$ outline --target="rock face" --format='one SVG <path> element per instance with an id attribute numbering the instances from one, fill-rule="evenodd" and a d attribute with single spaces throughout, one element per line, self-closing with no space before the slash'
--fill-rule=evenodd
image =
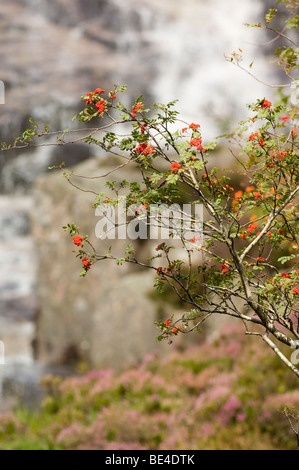
<path id="1" fill-rule="evenodd" d="M 76 223 L 80 228 L 81 235 L 90 234 L 90 240 L 98 252 L 105 254 L 111 244 L 116 256 L 123 256 L 126 240 L 100 240 L 96 238 L 93 229 L 99 219 L 95 215 L 95 211 L 91 207 L 95 196 L 80 192 L 67 183 L 58 172 L 39 178 L 34 189 L 33 234 L 36 246 L 36 254 L 39 260 L 38 277 L 38 295 L 41 313 L 37 325 L 37 357 L 46 364 L 85 360 L 95 367 L 119 367 L 134 363 L 159 346 L 155 339 L 159 333 L 154 323 L 157 318 L 157 303 L 148 297 L 153 290 L 154 278 L 151 273 L 131 268 L 127 265 L 117 266 L 115 261 L 107 260 L 94 264 L 85 278 L 80 278 L 81 262 L 72 251 L 75 247 L 69 234 L 63 232 L 62 227 L 68 223 Z M 92 159 L 76 168 L 76 174 L 93 175 L 106 173 L 111 167 L 100 163 L 98 159 Z M 88 181 L 88 187 L 107 193 L 103 180 L 95 180 L 93 186 Z M 140 256 L 145 258 L 149 256 L 151 247 L 145 243 L 137 247 Z M 136 175 L 132 172 L 122 171 L 121 177 L 132 181 Z M 76 183 L 82 185 L 82 181 L 74 179 Z"/>
<path id="2" fill-rule="evenodd" d="M 0 46 L 1 74 L 0 79 L 5 84 L 5 104 L 0 106 L 0 142 L 11 142 L 30 126 L 29 116 L 38 122 L 42 130 L 44 125 L 49 125 L 52 131 L 72 127 L 71 119 L 82 107 L 80 96 L 97 87 L 112 88 L 114 83 L 130 83 L 130 92 L 134 99 L 141 94 L 152 97 L 148 83 L 153 80 L 155 72 L 153 63 L 144 67 L 143 61 L 150 56 L 155 45 L 141 40 L 142 30 L 141 24 L 142 16 L 140 9 L 122 8 L 114 1 L 55 0 L 50 4 L 45 0 L 27 0 L 23 2 L 16 0 L 4 0 L 1 5 L 0 24 Z M 0 153 L 0 193 L 13 193 L 16 189 L 29 191 L 36 176 L 46 170 L 53 158 L 50 151 L 35 152 L 31 148 L 16 152 Z M 126 28 L 131 28 L 137 34 L 125 40 Z M 125 44 L 131 43 L 133 37 L 133 51 L 129 52 Z M 79 157 L 74 163 L 81 161 Z"/>
<path id="3" fill-rule="evenodd" d="M 1 80 L 5 83 L 5 105 L 1 109 L 0 121 L 1 125 L 1 138 L 6 141 L 16 136 L 20 131 L 28 126 L 28 116 L 32 117 L 60 129 L 78 110 L 81 106 L 80 96 L 96 86 L 111 86 L 120 79 L 131 83 L 132 94 L 146 92 L 146 81 L 154 78 L 154 68 L 148 66 L 145 71 L 140 63 L 141 57 L 146 58 L 153 45 L 140 40 L 142 15 L 141 9 L 122 8 L 113 1 L 56 0 L 50 3 L 45 0 L 29 0 L 22 2 L 15 0 L 4 0 L 1 6 L 0 25 Z M 127 27 L 132 28 L 134 54 L 129 54 L 125 47 L 128 42 L 123 37 Z M 139 31 L 139 37 L 133 34 Z M 134 46 L 138 44 L 138 52 Z"/>

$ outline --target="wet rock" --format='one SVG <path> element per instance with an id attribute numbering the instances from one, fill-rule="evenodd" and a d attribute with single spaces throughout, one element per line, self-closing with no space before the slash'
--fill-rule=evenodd
<path id="1" fill-rule="evenodd" d="M 24 297 L 15 298 L 7 299 L 6 301 L 0 300 L 0 314 L 2 318 L 8 318 L 14 321 L 22 321 L 20 320 L 31 321 L 34 325 L 36 321 L 39 309 L 38 302 L 36 296 L 32 293 Z"/>
<path id="2" fill-rule="evenodd" d="M 75 144 L 63 145 L 55 147 L 51 152 L 49 166 L 58 166 L 62 164 L 60 163 L 65 163 L 66 167 L 71 167 L 81 162 L 86 160 L 91 157 L 92 153 L 88 145 L 80 144 Z"/>

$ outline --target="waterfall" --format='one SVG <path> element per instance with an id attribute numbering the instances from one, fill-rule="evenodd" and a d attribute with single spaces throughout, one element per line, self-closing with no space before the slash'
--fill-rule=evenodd
<path id="1" fill-rule="evenodd" d="M 130 62 L 130 57 L 138 55 L 140 62 L 140 81 L 145 78 L 142 74 L 147 73 L 146 63 L 151 63 L 152 73 L 149 77 L 148 92 L 156 101 L 164 103 L 179 99 L 177 106 L 184 120 L 200 122 L 204 133 L 209 139 L 221 132 L 229 132 L 238 122 L 246 116 L 246 105 L 260 97 L 270 93 L 266 87 L 225 60 L 225 55 L 229 55 L 240 48 L 244 51 L 245 64 L 249 65 L 254 60 L 253 71 L 259 78 L 270 84 L 272 79 L 265 69 L 265 52 L 261 44 L 265 41 L 265 35 L 261 30 L 245 27 L 244 23 L 258 22 L 262 19 L 264 6 L 260 0 L 243 0 L 241 6 L 239 0 L 190 0 L 184 3 L 179 0 L 157 1 L 140 1 L 130 0 L 124 3 L 120 0 L 112 0 L 122 12 L 124 26 L 119 30 L 118 41 L 118 50 Z M 114 75 L 120 79 L 127 76 L 131 77 L 126 70 L 126 65 L 122 63 L 121 70 Z M 136 23 L 139 27 L 136 34 Z"/>

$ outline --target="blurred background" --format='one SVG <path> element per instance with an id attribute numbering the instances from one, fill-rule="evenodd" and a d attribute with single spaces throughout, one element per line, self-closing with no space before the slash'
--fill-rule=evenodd
<path id="1" fill-rule="evenodd" d="M 0 79 L 5 83 L 5 104 L 0 106 L 0 140 L 9 143 L 29 126 L 29 116 L 52 130 L 71 128 L 71 118 L 83 107 L 79 97 L 98 87 L 110 90 L 114 84 L 127 84 L 126 105 L 131 103 L 142 94 L 147 105 L 178 99 L 178 110 L 186 121 L 200 123 L 204 139 L 209 139 L 229 131 L 247 116 L 246 104 L 259 98 L 272 99 L 272 91 L 226 61 L 224 57 L 241 48 L 244 52 L 244 65 L 254 61 L 252 72 L 263 81 L 276 84 L 281 78 L 274 73 L 268 63 L 269 46 L 263 45 L 270 39 L 263 31 L 245 27 L 244 23 L 260 22 L 269 7 L 276 7 L 275 2 L 260 0 L 185 0 L 51 0 L 2 0 L 0 8 L 0 50 L 1 66 Z M 93 199 L 72 189 L 59 174 L 47 172 L 48 166 L 64 161 L 69 165 L 79 165 L 80 174 L 97 174 L 110 165 L 94 148 L 79 145 L 75 147 L 47 147 L 0 153 L 0 340 L 4 342 L 6 366 L 0 366 L 0 392 L 2 396 L 2 407 L 7 407 L 15 395 L 30 403 L 38 392 L 38 378 L 49 370 L 67 374 L 74 367 L 81 369 L 111 367 L 115 369 L 133 364 L 158 348 L 166 352 L 164 345 L 156 344 L 155 318 L 168 318 L 180 305 L 161 304 L 151 293 L 153 281 L 151 275 L 113 266 L 96 266 L 84 280 L 79 278 L 80 264 L 73 254 L 70 238 L 60 228 L 67 223 L 75 222 L 86 233 L 93 232 L 96 221 L 92 207 Z M 141 245 L 145 256 L 152 248 Z M 103 191 L 103 183 L 97 183 L 95 190 Z"/>

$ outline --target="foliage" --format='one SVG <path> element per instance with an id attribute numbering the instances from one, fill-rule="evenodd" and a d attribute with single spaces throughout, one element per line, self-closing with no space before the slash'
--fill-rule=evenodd
<path id="1" fill-rule="evenodd" d="M 228 138 L 231 151 L 246 183 L 244 188 L 234 187 L 228 176 L 211 165 L 211 154 L 217 146 L 217 142 L 205 142 L 200 124 L 183 122 L 175 108 L 176 101 L 166 104 L 155 104 L 152 109 L 147 109 L 140 95 L 131 107 L 125 106 L 116 99 L 126 88 L 116 86 L 104 100 L 105 89 L 97 89 L 82 97 L 86 107 L 76 116 L 82 122 L 103 118 L 105 123 L 82 140 L 101 147 L 105 152 L 121 157 L 124 162 L 116 171 L 129 164 L 140 169 L 142 183 L 130 183 L 126 181 L 118 188 L 112 180 L 108 187 L 115 194 L 112 198 L 102 194 L 97 196 L 95 205 L 104 204 L 117 207 L 122 189 L 127 189 L 126 209 L 131 208 L 134 203 L 136 220 L 150 224 L 153 217 L 149 209 L 154 205 L 173 207 L 180 199 L 181 193 L 189 193 L 189 204 L 204 206 L 203 239 L 197 233 L 189 240 L 182 228 L 179 234 L 181 248 L 186 253 L 178 258 L 173 243 L 160 241 L 157 245 L 157 255 L 149 259 L 146 266 L 138 260 L 138 253 L 127 251 L 122 258 L 113 257 L 113 249 L 108 253 L 100 253 L 91 245 L 91 255 L 80 248 L 78 255 L 83 261 L 83 277 L 94 263 L 109 258 L 118 264 L 129 263 L 138 264 L 155 270 L 157 275 L 155 286 L 161 294 L 166 286 L 172 288 L 175 295 L 191 307 L 176 323 L 169 319 L 158 323 L 161 333 L 158 339 L 168 338 L 197 329 L 212 315 L 228 315 L 240 319 L 244 324 L 246 334 L 261 337 L 298 377 L 299 371 L 272 339 L 292 348 L 299 348 L 299 267 L 298 192 L 299 188 L 298 157 L 298 103 L 293 95 L 297 93 L 297 80 L 291 75 L 298 63 L 298 47 L 284 33 L 270 28 L 277 11 L 272 8 L 265 18 L 265 28 L 288 41 L 288 46 L 275 51 L 277 64 L 285 70 L 287 81 L 282 87 L 291 89 L 274 104 L 263 96 L 248 106 L 250 114 Z M 294 7 L 291 20 L 287 19 L 286 29 L 296 28 L 296 2 L 288 2 L 286 7 Z M 242 49 L 234 53 L 227 60 L 242 68 Z M 173 223 L 169 237 L 175 239 L 177 234 Z M 191 227 L 197 225 L 196 215 L 191 215 Z M 124 124 L 126 131 L 125 136 L 119 130 Z M 65 174 L 69 182 L 73 174 Z"/>
<path id="2" fill-rule="evenodd" d="M 269 355 L 261 343 L 256 344 L 253 338 L 245 338 L 241 330 L 236 326 L 225 326 L 218 339 L 213 342 L 199 346 L 191 346 L 183 353 L 174 349 L 168 357 L 162 358 L 155 354 L 147 356 L 141 364 L 119 373 L 109 370 L 93 371 L 81 376 L 64 379 L 49 376 L 42 379 L 47 395 L 43 402 L 42 409 L 33 413 L 21 408 L 12 413 L 0 414 L 0 450 L 40 449 L 127 450 L 149 449 L 168 450 L 196 449 L 229 450 L 263 450 L 296 449 L 297 442 L 289 423 L 281 413 L 286 402 L 292 407 L 298 407 L 299 401 L 296 377 L 273 355 Z"/>

